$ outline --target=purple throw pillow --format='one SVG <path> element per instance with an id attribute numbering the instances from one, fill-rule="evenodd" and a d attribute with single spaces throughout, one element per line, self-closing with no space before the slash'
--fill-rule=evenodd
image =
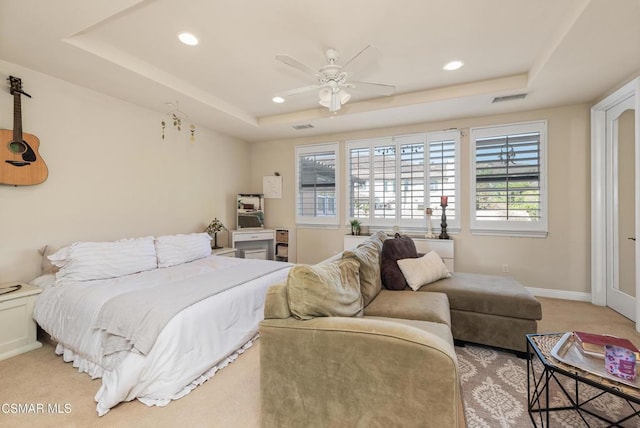
<path id="1" fill-rule="evenodd" d="M 383 285 L 388 289 L 393 290 L 404 290 L 408 285 L 404 276 L 397 263 L 397 260 L 418 257 L 417 251 L 413 241 L 410 237 L 397 234 L 394 238 L 385 240 L 383 244 L 381 255 L 381 277 Z"/>

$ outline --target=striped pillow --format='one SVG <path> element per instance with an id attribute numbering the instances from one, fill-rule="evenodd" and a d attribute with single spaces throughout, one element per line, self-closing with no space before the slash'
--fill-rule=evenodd
<path id="1" fill-rule="evenodd" d="M 193 233 L 191 234 L 182 234 L 162 236 L 157 238 L 155 242 L 159 268 L 163 268 L 185 263 L 211 255 L 211 237 L 206 233 Z"/>
<path id="2" fill-rule="evenodd" d="M 157 268 L 157 259 L 153 237 L 125 239 L 112 242 L 78 242 L 62 249 L 50 256 L 49 260 L 56 266 L 60 268 L 56 275 L 56 282 L 67 281 L 84 281 L 119 277 L 139 272 Z"/>

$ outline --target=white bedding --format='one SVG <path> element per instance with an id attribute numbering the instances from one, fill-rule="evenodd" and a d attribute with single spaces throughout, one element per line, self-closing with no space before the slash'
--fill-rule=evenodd
<path id="1" fill-rule="evenodd" d="M 180 312 L 170 320 L 147 356 L 133 351 L 123 351 L 104 357 L 101 347 L 101 335 L 92 327 L 103 302 L 116 295 L 133 290 L 147 288 L 152 291 L 154 284 L 191 278 L 201 280 L 211 273 L 242 263 L 251 263 L 251 260 L 217 256 L 210 257 L 167 268 L 157 269 L 117 278 L 54 285 L 46 287 L 36 300 L 33 319 L 59 343 L 56 352 L 63 355 L 64 361 L 73 361 L 74 366 L 96 378 L 102 377 L 102 385 L 96 395 L 98 415 L 103 415 L 120 402 L 136 398 L 148 405 L 166 405 L 170 400 L 182 397 L 213 374 L 219 367 L 227 364 L 229 356 L 244 345 L 249 346 L 257 331 L 259 322 L 263 319 L 264 301 L 267 288 L 274 283 L 285 280 L 290 265 L 284 264 L 282 269 L 205 299 Z"/>

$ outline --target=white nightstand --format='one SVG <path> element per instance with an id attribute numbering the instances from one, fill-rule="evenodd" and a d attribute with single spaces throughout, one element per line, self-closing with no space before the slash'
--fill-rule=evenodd
<path id="1" fill-rule="evenodd" d="M 237 249 L 235 248 L 228 248 L 224 247 L 226 248 L 212 249 L 212 254 L 220 256 L 233 257 L 235 257 Z"/>
<path id="2" fill-rule="evenodd" d="M 11 283 L 0 284 L 0 289 L 9 286 L 19 284 L 22 286 L 20 290 L 5 294 L 0 294 L 0 360 L 5 359 L 43 346 L 37 340 L 37 327 L 35 322 L 32 317 L 34 304 L 37 294 L 41 293 L 43 289 L 24 283 L 17 282 Z"/>

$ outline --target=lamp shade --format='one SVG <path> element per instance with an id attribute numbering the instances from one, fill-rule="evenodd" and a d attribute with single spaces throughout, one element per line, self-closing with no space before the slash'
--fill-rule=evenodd
<path id="1" fill-rule="evenodd" d="M 351 95 L 343 89 L 336 87 L 332 88 L 322 88 L 319 92 L 319 104 L 323 106 L 328 108 L 332 112 L 340 110 L 342 105 L 349 101 L 351 97 Z"/>
<path id="2" fill-rule="evenodd" d="M 205 230 L 206 233 L 212 236 L 216 234 L 216 233 L 227 229 L 221 221 L 216 218 L 214 218 Z"/>

